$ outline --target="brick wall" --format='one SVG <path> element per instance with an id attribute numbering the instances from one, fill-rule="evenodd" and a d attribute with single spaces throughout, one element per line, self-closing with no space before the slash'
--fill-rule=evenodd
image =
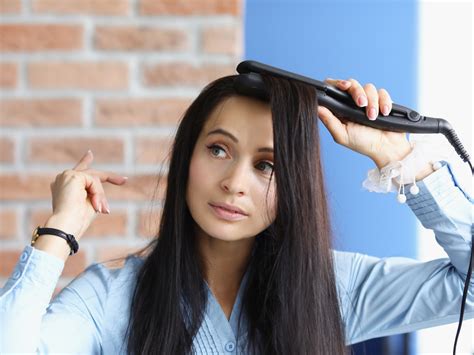
<path id="1" fill-rule="evenodd" d="M 38 225 L 42 225 L 52 212 L 50 184 L 58 173 L 73 166 L 89 148 L 94 152 L 93 169 L 117 172 L 130 178 L 124 186 L 104 184 L 111 211 L 111 215 L 99 215 L 81 239 L 79 253 L 68 259 L 57 292 L 89 264 L 122 255 L 143 246 L 155 233 L 159 222 L 164 186 L 156 187 L 157 175 L 167 172 L 166 155 L 181 115 L 205 84 L 218 77 L 235 73 L 235 65 L 242 59 L 242 1 L 236 0 L 0 0 L 0 128 L 0 244 L 0 285 L 4 285 L 25 245 L 29 244 L 32 230 Z"/>

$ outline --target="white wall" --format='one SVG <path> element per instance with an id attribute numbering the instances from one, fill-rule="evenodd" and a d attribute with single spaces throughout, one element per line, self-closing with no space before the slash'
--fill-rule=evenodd
<path id="1" fill-rule="evenodd" d="M 451 122 L 463 144 L 474 162 L 473 139 L 473 46 L 473 20 L 474 6 L 472 0 L 457 1 L 419 0 L 419 24 L 420 28 L 419 49 L 419 94 L 418 109 L 421 114 L 434 117 L 444 118 Z M 452 354 L 453 345 L 458 323 L 450 325 L 432 328 L 417 332 L 418 354 Z M 447 141 L 442 135 L 427 135 L 420 137 L 413 137 L 413 140 L 418 139 L 428 140 L 434 149 L 441 147 L 440 155 L 447 155 L 458 181 L 465 191 L 473 197 L 472 178 L 468 165 L 461 160 Z M 436 242 L 432 231 L 425 230 L 418 221 L 418 259 L 425 260 L 446 257 L 446 254 Z M 474 354 L 474 331 L 473 320 L 463 322 L 457 348 L 457 354 Z"/>

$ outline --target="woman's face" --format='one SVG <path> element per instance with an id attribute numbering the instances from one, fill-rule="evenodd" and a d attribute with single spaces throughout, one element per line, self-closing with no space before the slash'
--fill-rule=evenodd
<path id="1" fill-rule="evenodd" d="M 218 105 L 206 122 L 198 138 L 191 158 L 186 197 L 187 205 L 196 224 L 198 235 L 204 233 L 211 237 L 227 241 L 235 241 L 256 236 L 265 229 L 274 221 L 276 208 L 275 189 L 275 175 L 270 179 L 273 168 L 273 131 L 270 107 L 266 103 L 250 98 L 239 96 L 233 96 Z M 223 203 L 237 207 L 245 212 L 245 216 L 239 215 L 237 220 L 229 220 L 219 216 L 211 205 Z M 265 201 L 268 188 L 268 207 Z"/>

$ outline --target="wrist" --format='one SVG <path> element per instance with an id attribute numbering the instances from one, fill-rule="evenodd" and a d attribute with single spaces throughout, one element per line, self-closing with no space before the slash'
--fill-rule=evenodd
<path id="1" fill-rule="evenodd" d="M 56 257 L 64 261 L 66 261 L 69 256 L 71 248 L 65 240 L 54 235 L 43 234 L 38 237 L 35 242 L 33 247 Z"/>
<path id="2" fill-rule="evenodd" d="M 45 228 L 53 228 L 58 229 L 68 234 L 72 234 L 75 238 L 77 240 L 81 239 L 80 238 L 80 232 L 77 227 L 71 222 L 70 222 L 68 218 L 60 215 L 51 215 L 46 221 L 42 227 Z"/>
<path id="3" fill-rule="evenodd" d="M 371 158 L 376 165 L 379 170 L 386 166 L 391 162 L 400 161 L 407 157 L 411 152 L 412 152 L 413 148 L 408 141 L 406 145 L 400 149 L 395 151 L 386 152 L 382 154 L 380 154 Z"/>

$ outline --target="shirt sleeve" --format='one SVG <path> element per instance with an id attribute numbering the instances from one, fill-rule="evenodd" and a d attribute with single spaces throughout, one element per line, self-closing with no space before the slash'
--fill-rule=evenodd
<path id="1" fill-rule="evenodd" d="M 27 245 L 23 251 L 10 277 L 0 292 L 0 353 L 62 353 L 99 354 L 101 349 L 100 324 L 100 299 L 96 296 L 103 291 L 103 284 L 97 263 L 91 266 L 72 282 L 76 287 L 66 286 L 50 304 L 53 292 L 64 267 L 64 261 L 47 253 Z"/>
<path id="2" fill-rule="evenodd" d="M 472 229 L 472 208 L 473 200 L 457 183 L 447 162 L 442 160 L 442 167 L 417 183 L 420 191 L 417 195 L 407 194 L 407 204 L 425 228 L 433 230 L 436 241 L 444 250 L 448 257 L 425 262 L 403 257 L 395 257 L 379 258 L 358 253 L 335 252 L 336 273 L 338 277 L 338 285 L 343 311 L 343 318 L 346 329 L 346 344 L 352 344 L 373 338 L 408 332 L 458 321 L 464 285 L 466 279 L 472 245 L 471 239 Z M 474 318 L 474 274 L 470 281 L 464 315 L 464 319 Z"/>

